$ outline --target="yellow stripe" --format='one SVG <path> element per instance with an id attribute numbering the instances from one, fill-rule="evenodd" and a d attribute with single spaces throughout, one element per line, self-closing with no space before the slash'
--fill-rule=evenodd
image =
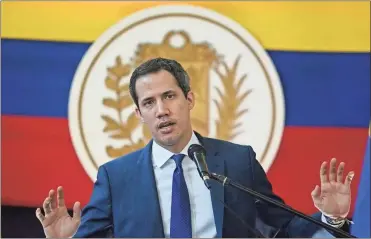
<path id="1" fill-rule="evenodd" d="M 370 10 L 368 2 L 257 2 L 196 2 L 192 4 L 209 8 L 227 16 L 237 21 L 245 27 L 268 49 L 278 50 L 329 51 L 347 51 L 370 52 Z M 6 38 L 51 40 L 63 41 L 92 42 L 110 26 L 121 19 L 138 10 L 160 4 L 160 2 L 46 2 L 8 1 L 3 3 L 1 17 L 2 36 Z"/>

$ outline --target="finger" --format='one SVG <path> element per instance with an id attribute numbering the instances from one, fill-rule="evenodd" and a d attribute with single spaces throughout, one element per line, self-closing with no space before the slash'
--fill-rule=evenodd
<path id="1" fill-rule="evenodd" d="M 64 194 L 63 189 L 60 185 L 57 190 L 58 206 L 59 207 L 65 207 L 65 205 Z"/>
<path id="2" fill-rule="evenodd" d="M 42 213 L 40 208 L 37 208 L 36 212 L 36 216 L 42 224 L 43 220 L 44 222 L 45 217 Z"/>
<path id="3" fill-rule="evenodd" d="M 78 221 L 82 220 L 81 219 L 81 213 L 80 202 L 75 202 L 74 206 L 73 207 L 73 218 Z"/>
<path id="4" fill-rule="evenodd" d="M 326 161 L 322 163 L 320 169 L 320 179 L 322 184 L 328 182 L 327 171 L 327 163 Z"/>
<path id="5" fill-rule="evenodd" d="M 343 182 L 344 172 L 345 163 L 343 162 L 341 162 L 337 170 L 337 182 L 341 183 Z"/>
<path id="6" fill-rule="evenodd" d="M 331 158 L 330 165 L 329 180 L 330 182 L 334 183 L 336 178 L 336 160 L 334 157 L 332 160 Z"/>
<path id="7" fill-rule="evenodd" d="M 45 214 L 46 215 L 50 213 L 51 213 L 50 200 L 52 200 L 48 197 L 44 200 L 43 207 Z"/>
<path id="8" fill-rule="evenodd" d="M 350 186 L 350 185 L 353 179 L 355 173 L 352 171 L 350 172 L 349 172 L 345 180 L 345 186 L 346 184 L 349 188 Z"/>
<path id="9" fill-rule="evenodd" d="M 54 190 L 50 190 L 49 193 L 49 198 L 51 198 L 51 202 L 50 204 L 52 212 L 55 208 L 56 210 L 57 204 L 57 200 L 56 195 Z"/>

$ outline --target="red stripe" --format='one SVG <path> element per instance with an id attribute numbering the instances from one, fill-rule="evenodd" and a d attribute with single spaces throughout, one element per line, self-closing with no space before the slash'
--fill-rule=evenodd
<path id="1" fill-rule="evenodd" d="M 2 204 L 26 206 L 40 206 L 50 190 L 60 185 L 64 187 L 65 191 L 66 203 L 70 208 L 76 200 L 80 200 L 83 204 L 87 203 L 92 189 L 92 182 L 82 167 L 76 155 L 69 134 L 68 123 L 67 119 L 44 118 L 9 116 L 2 116 Z"/>
<path id="2" fill-rule="evenodd" d="M 67 119 L 44 118 L 13 116 L 2 116 L 2 204 L 8 205 L 31 206 L 40 206 L 50 189 L 62 185 L 65 189 L 66 201 L 69 207 L 78 199 L 83 205 L 88 202 L 92 188 L 92 182 L 83 169 L 76 155 L 70 139 Z M 319 168 L 322 160 L 328 160 L 332 157 L 336 157 L 346 163 L 346 169 L 352 169 L 357 173 L 352 185 L 352 192 L 355 196 L 364 153 L 367 134 L 367 129 L 349 128 L 326 128 L 286 127 L 279 153 L 268 174 L 275 191 L 291 206 L 306 213 L 312 213 L 316 211 L 312 204 L 310 193 L 319 181 Z"/>

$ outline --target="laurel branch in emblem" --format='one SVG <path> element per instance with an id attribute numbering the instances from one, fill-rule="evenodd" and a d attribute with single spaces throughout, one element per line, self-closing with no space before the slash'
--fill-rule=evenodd
<path id="1" fill-rule="evenodd" d="M 244 132 L 238 129 L 241 125 L 241 123 L 237 123 L 237 121 L 242 115 L 248 111 L 247 108 L 239 110 L 239 106 L 252 91 L 253 90 L 248 90 L 242 93 L 240 91 L 241 87 L 243 83 L 246 79 L 247 75 L 245 74 L 237 80 L 237 69 L 240 57 L 238 57 L 230 69 L 225 62 L 220 62 L 221 66 L 225 69 L 225 74 L 222 74 L 218 66 L 214 69 L 217 74 L 221 80 L 224 87 L 224 95 L 217 86 L 216 89 L 220 98 L 220 102 L 213 100 L 217 107 L 219 114 L 219 118 L 216 122 L 216 132 L 217 138 L 225 140 L 231 140 L 240 134 Z"/>
<path id="2" fill-rule="evenodd" d="M 144 147 L 146 142 L 152 138 L 151 133 L 145 125 L 141 124 L 133 111 L 125 121 L 122 116 L 122 111 L 126 109 L 134 104 L 130 96 L 128 83 L 122 83 L 122 79 L 126 77 L 131 73 L 132 69 L 131 65 L 122 63 L 121 57 L 117 56 L 114 67 L 107 68 L 107 76 L 105 80 L 105 84 L 108 89 L 114 92 L 116 98 L 103 98 L 103 105 L 115 110 L 117 116 L 111 115 L 102 115 L 102 118 L 105 122 L 104 132 L 110 133 L 109 137 L 113 139 L 122 140 L 127 140 L 128 143 L 118 148 L 114 147 L 110 145 L 106 146 L 106 151 L 109 157 L 114 158 L 124 155 Z M 240 105 L 253 90 L 248 90 L 241 92 L 243 82 L 246 80 L 247 75 L 245 74 L 238 79 L 237 72 L 240 57 L 237 58 L 231 68 L 224 62 L 220 60 L 214 70 L 219 77 L 224 88 L 224 94 L 219 88 L 215 88 L 220 98 L 219 102 L 215 99 L 213 100 L 218 110 L 219 118 L 216 122 L 216 137 L 225 140 L 231 140 L 244 131 L 239 129 L 242 124 L 236 121 L 249 110 L 247 109 L 239 109 Z M 143 138 L 135 142 L 132 138 L 132 131 L 139 126 L 142 127 Z"/>

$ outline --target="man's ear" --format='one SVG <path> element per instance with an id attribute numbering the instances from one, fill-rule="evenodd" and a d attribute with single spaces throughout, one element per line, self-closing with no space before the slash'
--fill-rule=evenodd
<path id="1" fill-rule="evenodd" d="M 141 122 L 144 123 L 144 120 L 139 109 L 139 108 L 136 107 L 135 110 L 136 115 L 138 119 L 140 119 Z"/>
<path id="2" fill-rule="evenodd" d="M 187 98 L 186 96 L 188 102 L 189 108 L 189 110 L 192 110 L 195 104 L 195 96 L 193 92 L 191 91 L 190 90 L 187 94 Z"/>

